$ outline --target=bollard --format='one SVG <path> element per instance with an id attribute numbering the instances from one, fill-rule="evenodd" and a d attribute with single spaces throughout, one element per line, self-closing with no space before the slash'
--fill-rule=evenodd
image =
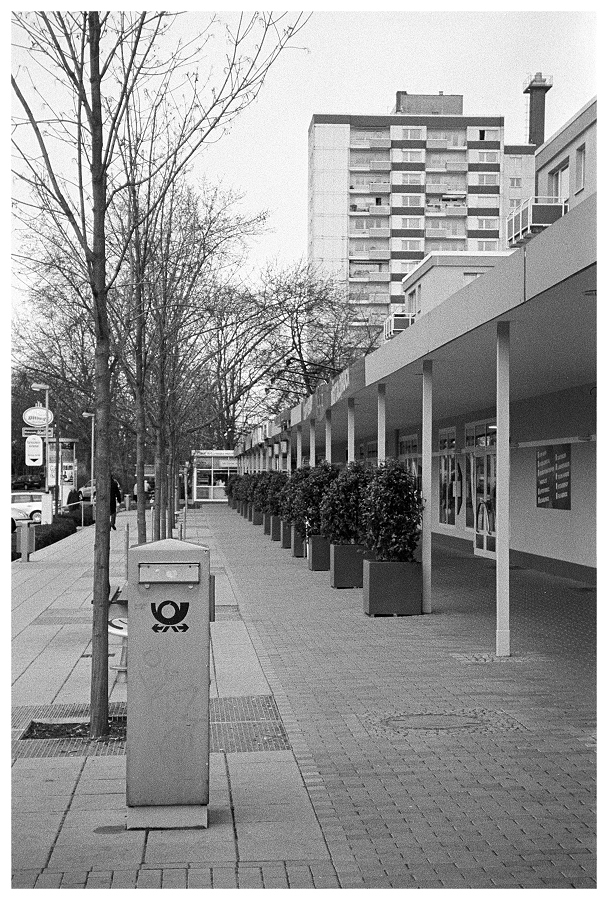
<path id="1" fill-rule="evenodd" d="M 180 522 L 178 528 L 179 536 L 179 540 L 182 541 L 184 540 L 183 531 L 183 524 L 181 523 Z"/>
<path id="2" fill-rule="evenodd" d="M 185 540 L 186 538 L 186 531 L 187 513 L 188 503 L 187 496 L 186 494 L 185 501 L 184 509 L 183 526 L 183 532 L 182 539 Z"/>
<path id="3" fill-rule="evenodd" d="M 128 557 L 130 545 L 129 530 L 129 522 L 125 526 L 125 578 L 128 578 Z"/>
<path id="4" fill-rule="evenodd" d="M 209 786 L 210 550 L 200 545 L 167 539 L 153 543 L 135 546 L 129 550 L 127 596 L 129 612 L 129 675 L 127 685 L 127 829 L 206 827 Z"/>
<path id="5" fill-rule="evenodd" d="M 19 523 L 18 532 L 17 551 L 21 553 L 21 562 L 29 562 L 29 555 L 35 551 L 35 535 L 34 526 L 30 527 L 30 522 L 26 521 L 26 522 Z"/>

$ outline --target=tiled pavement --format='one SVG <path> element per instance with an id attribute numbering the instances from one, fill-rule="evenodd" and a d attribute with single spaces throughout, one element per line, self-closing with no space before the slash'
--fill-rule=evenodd
<path id="1" fill-rule="evenodd" d="M 582 584 L 524 570 L 512 570 L 512 658 L 494 658 L 493 564 L 444 549 L 434 552 L 434 612 L 426 617 L 369 619 L 363 615 L 360 590 L 332 591 L 327 573 L 314 573 L 234 511 L 212 506 L 188 516 L 188 539 L 209 544 L 216 573 L 219 618 L 213 627 L 213 697 L 275 697 L 291 750 L 211 753 L 210 829 L 203 831 L 125 832 L 124 827 L 124 756 L 15 760 L 15 887 L 284 887 L 299 888 L 418 887 L 595 887 L 594 827 L 595 595 Z M 34 570 L 13 567 L 16 600 L 14 704 L 86 702 L 86 668 L 80 656 L 87 644 L 87 625 L 49 624 L 51 610 L 88 607 L 85 528 L 72 541 L 72 569 L 47 550 L 45 589 L 36 588 Z M 116 684 L 111 699 L 124 700 L 124 685 Z M 122 571 L 118 538 L 113 565 Z M 56 588 L 50 603 L 49 571 Z"/>

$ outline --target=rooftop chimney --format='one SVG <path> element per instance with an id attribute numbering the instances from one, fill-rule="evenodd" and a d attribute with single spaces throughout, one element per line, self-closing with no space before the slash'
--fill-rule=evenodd
<path id="1" fill-rule="evenodd" d="M 538 72 L 533 76 L 529 75 L 524 83 L 524 93 L 529 94 L 529 133 L 528 142 L 538 147 L 544 142 L 545 130 L 545 94 L 552 88 L 552 77 L 543 78 L 542 73 Z"/>

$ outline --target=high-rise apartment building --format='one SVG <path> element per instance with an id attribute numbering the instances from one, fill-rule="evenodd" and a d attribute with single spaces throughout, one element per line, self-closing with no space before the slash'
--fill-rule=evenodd
<path id="1" fill-rule="evenodd" d="M 464 116 L 462 95 L 413 95 L 398 90 L 395 108 L 391 115 L 313 115 L 309 131 L 309 259 L 348 284 L 349 294 L 361 307 L 361 320 L 380 323 L 403 300 L 402 280 L 429 252 L 440 251 L 494 252 L 507 249 L 506 220 L 511 210 L 534 192 L 534 154 L 537 144 L 505 145 L 503 116 Z M 540 73 L 530 79 L 525 92 L 530 94 L 530 135 L 545 133 L 537 125 L 541 117 L 544 128 L 544 95 L 551 85 Z"/>

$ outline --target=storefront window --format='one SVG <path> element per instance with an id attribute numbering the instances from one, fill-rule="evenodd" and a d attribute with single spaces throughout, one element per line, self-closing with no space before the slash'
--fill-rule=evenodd
<path id="1" fill-rule="evenodd" d="M 439 436 L 439 522 L 448 525 L 455 525 L 456 509 L 455 484 L 456 478 L 455 448 L 456 444 L 456 428 L 440 429 Z"/>

